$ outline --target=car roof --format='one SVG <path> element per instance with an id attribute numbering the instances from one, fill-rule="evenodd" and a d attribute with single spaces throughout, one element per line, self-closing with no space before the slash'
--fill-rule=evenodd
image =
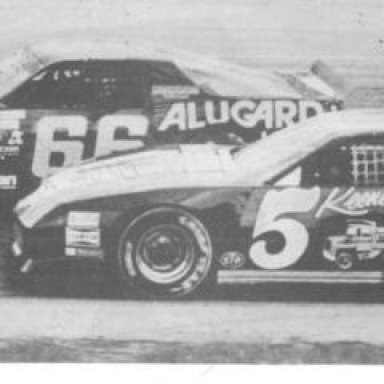
<path id="1" fill-rule="evenodd" d="M 7 77 L 6 81 L 1 81 L 2 66 L 0 62 L 0 93 L 6 87 L 9 91 L 16 86 L 15 81 L 25 80 L 48 65 L 61 61 L 86 60 L 132 60 L 169 61 L 174 63 L 195 82 L 201 85 L 206 83 L 219 95 L 228 95 L 236 97 L 253 97 L 302 99 L 309 96 L 303 94 L 303 90 L 295 87 L 291 84 L 279 73 L 269 70 L 249 68 L 244 66 L 170 47 L 139 40 L 126 40 L 109 38 L 103 39 L 64 39 L 53 39 L 35 43 L 19 51 L 16 55 L 13 74 Z M 325 87 L 318 86 L 318 89 L 313 89 L 314 85 L 310 86 L 306 85 L 306 92 L 310 88 L 317 99 L 338 99 L 330 88 L 329 94 L 324 94 Z M 22 64 L 17 63 L 18 59 Z"/>
<path id="2" fill-rule="evenodd" d="M 60 39 L 51 39 L 44 41 L 35 43 L 29 46 L 29 49 L 41 57 L 47 58 L 51 61 L 66 60 L 89 60 L 87 59 L 100 60 L 106 59 L 115 60 L 127 60 L 131 59 L 152 60 L 169 60 L 171 53 L 174 59 L 177 52 L 182 52 L 170 49 L 170 47 L 163 46 L 146 41 L 114 39 L 109 38 L 107 39 L 78 39 L 74 40 Z"/>

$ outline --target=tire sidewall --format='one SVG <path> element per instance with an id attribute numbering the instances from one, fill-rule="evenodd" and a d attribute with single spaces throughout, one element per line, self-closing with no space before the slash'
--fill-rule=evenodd
<path id="1" fill-rule="evenodd" d="M 201 221 L 194 215 L 183 209 L 175 207 L 162 207 L 149 210 L 143 213 L 126 226 L 121 231 L 117 244 L 116 259 L 119 278 L 124 288 L 145 297 L 168 298 L 176 298 L 186 296 L 197 290 L 206 280 L 212 266 L 213 257 L 212 244 L 208 231 Z M 137 252 L 138 242 L 145 231 L 160 225 L 170 225 L 182 227 L 180 228 L 187 233 L 193 246 L 193 262 L 191 267 L 183 277 L 173 284 L 159 284 L 151 282 L 142 275 L 137 265 Z"/>

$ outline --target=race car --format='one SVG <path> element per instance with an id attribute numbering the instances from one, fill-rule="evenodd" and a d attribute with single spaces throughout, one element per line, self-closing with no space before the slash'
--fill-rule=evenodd
<path id="1" fill-rule="evenodd" d="M 322 112 L 342 108 L 342 97 L 317 76 L 306 74 L 281 74 L 270 71 L 255 70 L 188 53 L 151 45 L 146 42 L 106 40 L 58 40 L 33 44 L 0 62 L 0 202 L 10 198 L 3 206 L 12 207 L 12 202 L 36 188 L 42 179 L 63 167 L 69 166 L 90 158 L 96 158 L 116 152 L 129 151 L 173 143 L 201 143 L 210 142 L 225 144 L 254 141 L 263 136 Z"/>
<path id="2" fill-rule="evenodd" d="M 351 110 L 320 115 L 288 130 L 283 130 L 257 142 L 240 147 L 225 147 L 211 144 L 173 146 L 89 162 L 63 170 L 46 179 L 37 190 L 19 202 L 15 210 L 14 238 L 10 258 L 22 272 L 27 273 L 40 263 L 68 260 L 96 259 L 106 263 L 126 290 L 150 296 L 175 297 L 188 295 L 209 284 L 250 284 L 272 282 L 375 284 L 383 281 L 381 252 L 375 252 L 346 269 L 332 258 L 326 257 L 330 242 L 348 232 L 351 220 L 374 224 L 378 228 L 384 227 L 384 112 L 380 110 Z M 373 248 L 376 240 L 365 244 Z"/>

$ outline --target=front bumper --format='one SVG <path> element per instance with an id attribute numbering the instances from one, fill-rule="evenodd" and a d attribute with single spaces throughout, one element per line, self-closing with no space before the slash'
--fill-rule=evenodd
<path id="1" fill-rule="evenodd" d="M 9 247 L 7 254 L 7 268 L 9 272 L 25 274 L 31 272 L 34 267 L 39 265 L 74 261 L 89 260 L 93 260 L 104 261 L 104 252 L 102 248 L 80 247 L 67 246 L 63 228 L 26 230 L 15 220 L 13 228 L 13 239 Z"/>

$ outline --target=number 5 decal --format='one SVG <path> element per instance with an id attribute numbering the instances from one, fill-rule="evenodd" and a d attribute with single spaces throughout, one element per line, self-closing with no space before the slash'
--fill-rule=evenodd
<path id="1" fill-rule="evenodd" d="M 281 218 L 281 216 L 287 213 L 308 212 L 315 207 L 320 198 L 320 187 L 315 187 L 311 189 L 284 189 L 280 191 L 273 190 L 266 193 L 257 213 L 253 236 L 256 240 L 252 245 L 250 249 L 250 257 L 254 264 L 264 269 L 281 269 L 292 265 L 298 261 L 306 251 L 309 240 L 309 236 L 307 228 L 300 222 L 291 218 Z M 267 241 L 264 239 L 257 239 L 262 235 L 272 231 L 280 233 L 284 237 L 285 243 L 283 249 L 277 253 L 270 253 L 267 249 Z"/>

